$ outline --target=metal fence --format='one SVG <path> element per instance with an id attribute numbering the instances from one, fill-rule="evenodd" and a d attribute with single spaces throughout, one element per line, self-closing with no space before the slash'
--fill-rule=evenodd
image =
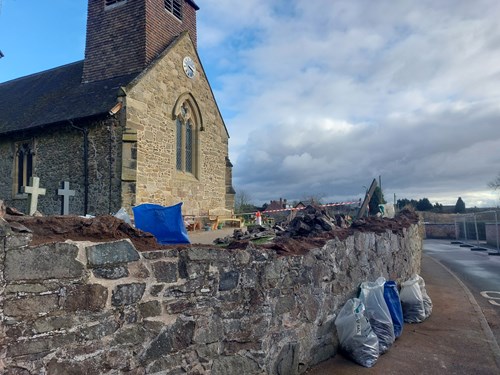
<path id="1" fill-rule="evenodd" d="M 499 226 L 500 210 L 489 210 L 480 212 L 458 215 L 455 218 L 455 225 L 456 239 L 459 240 L 474 243 L 478 245 L 488 245 L 495 248 L 500 252 L 500 237 Z"/>

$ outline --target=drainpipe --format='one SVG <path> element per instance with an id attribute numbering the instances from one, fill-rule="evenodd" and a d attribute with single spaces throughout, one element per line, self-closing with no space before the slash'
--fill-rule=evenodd
<path id="1" fill-rule="evenodd" d="M 117 119 L 120 125 L 124 123 L 124 112 L 121 110 L 123 106 L 123 102 L 121 96 L 125 96 L 124 92 L 119 94 L 119 100 L 115 105 L 108 113 L 108 121 L 109 146 L 108 151 L 109 164 L 108 162 L 109 170 L 108 169 L 109 177 L 109 181 L 108 192 L 109 196 L 108 201 L 108 211 L 111 215 L 112 203 L 112 190 L 113 170 L 113 165 L 119 162 L 116 159 L 112 164 L 113 150 L 113 142 L 112 129 L 113 125 L 112 121 Z M 120 201 L 121 204 L 121 198 Z"/>
<path id="2" fill-rule="evenodd" d="M 88 128 L 82 128 L 75 126 L 71 120 L 68 120 L 72 127 L 82 132 L 83 136 L 83 160 L 84 168 L 83 166 L 84 180 L 84 216 L 88 214 L 89 189 L 89 183 L 88 160 L 88 135 L 89 131 Z"/>

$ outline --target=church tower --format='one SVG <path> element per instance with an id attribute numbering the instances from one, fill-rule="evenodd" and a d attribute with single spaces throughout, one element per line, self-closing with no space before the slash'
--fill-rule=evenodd
<path id="1" fill-rule="evenodd" d="M 193 0 L 89 0 L 88 7 L 86 43 L 83 76 L 82 81 L 86 83 L 124 75 L 141 71 L 150 63 L 182 32 L 188 31 L 196 48 L 197 31 L 196 26 L 196 12 L 199 8 Z"/>

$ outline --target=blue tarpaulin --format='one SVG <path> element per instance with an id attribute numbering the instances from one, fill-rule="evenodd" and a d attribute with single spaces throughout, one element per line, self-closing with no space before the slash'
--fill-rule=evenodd
<path id="1" fill-rule="evenodd" d="M 186 229 L 182 217 L 182 202 L 175 205 L 167 207 L 155 204 L 142 204 L 133 208 L 135 224 L 136 228 L 153 234 L 159 244 L 185 244 L 190 243 Z"/>

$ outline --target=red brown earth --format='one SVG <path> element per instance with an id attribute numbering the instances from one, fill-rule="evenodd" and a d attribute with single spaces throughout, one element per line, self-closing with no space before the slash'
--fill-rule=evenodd
<path id="1" fill-rule="evenodd" d="M 37 246 L 43 244 L 55 242 L 63 242 L 67 240 L 96 242 L 115 241 L 121 239 L 130 239 L 138 251 L 148 251 L 158 249 L 172 248 L 172 245 L 159 245 L 153 235 L 135 228 L 119 219 L 109 215 L 92 218 L 85 218 L 77 216 L 43 216 L 35 217 L 23 215 L 7 209 L 4 218 L 15 232 L 32 232 L 31 246 Z M 350 227 L 345 229 L 336 229 L 311 237 L 277 237 L 272 243 L 261 245 L 261 247 L 274 250 L 281 255 L 294 255 L 303 254 L 314 248 L 321 247 L 330 239 L 334 238 L 345 239 L 356 231 L 382 233 L 388 230 L 398 233 L 413 224 L 418 222 L 418 215 L 414 212 L 405 209 L 395 219 L 385 219 L 374 217 L 362 218 L 354 221 Z M 234 241 L 226 248 L 231 249 L 239 249 L 246 248 L 250 241 Z"/>
<path id="2" fill-rule="evenodd" d="M 77 216 L 43 216 L 39 217 L 6 215 L 4 218 L 10 225 L 14 231 L 21 232 L 32 232 L 31 246 L 36 246 L 48 243 L 59 242 L 63 242 L 67 240 L 99 242 L 114 241 L 122 239 L 130 239 L 139 252 L 172 247 L 158 244 L 155 238 L 152 234 L 142 231 L 133 227 L 121 220 L 110 215 L 100 216 L 93 218 L 85 218 Z"/>

